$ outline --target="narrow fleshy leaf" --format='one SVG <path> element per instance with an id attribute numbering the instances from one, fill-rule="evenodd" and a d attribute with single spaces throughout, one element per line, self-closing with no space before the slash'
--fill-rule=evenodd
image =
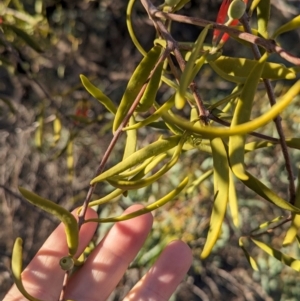
<path id="1" fill-rule="evenodd" d="M 137 133 L 136 129 L 134 129 L 126 132 L 127 137 L 123 156 L 123 160 L 130 156 L 131 155 L 136 151 L 137 141 Z M 135 123 L 135 118 L 132 116 L 129 121 L 129 126 L 133 126 Z"/>
<path id="2" fill-rule="evenodd" d="M 252 238 L 250 239 L 260 248 L 265 252 L 271 256 L 275 258 L 286 265 L 299 272 L 300 270 L 300 260 L 294 258 L 279 251 L 264 243 L 259 241 Z"/>
<path id="3" fill-rule="evenodd" d="M 141 61 L 135 70 L 130 79 L 127 86 L 116 113 L 113 125 L 113 132 L 115 132 L 121 124 L 131 107 L 133 103 L 143 87 L 149 79 L 151 72 L 159 59 L 161 52 L 161 46 L 154 46 L 146 55 Z"/>
<path id="4" fill-rule="evenodd" d="M 265 62 L 267 58 L 267 54 L 265 54 L 256 64 L 251 71 L 246 81 L 241 94 L 238 98 L 237 104 L 235 108 L 234 115 L 231 124 L 231 128 L 249 121 L 250 120 L 253 103 L 257 85 L 258 85 Z M 236 177 L 242 180 L 247 180 L 247 176 L 245 172 L 244 166 L 245 140 L 245 135 L 234 135 L 230 136 L 228 146 L 228 153 L 231 169 Z"/>
<path id="5" fill-rule="evenodd" d="M 188 61 L 182 74 L 180 80 L 178 93 L 176 93 L 175 100 L 175 105 L 177 109 L 181 109 L 184 107 L 185 101 L 185 94 L 188 87 L 191 83 L 193 79 L 193 75 L 194 77 L 196 75 L 193 69 L 194 69 L 195 61 L 199 58 L 200 54 L 200 50 L 201 50 L 205 39 L 207 35 L 208 31 L 211 27 L 211 25 L 207 25 L 202 31 L 198 37 L 196 41 Z M 200 67 L 200 69 L 204 62 L 204 60 L 202 64 Z"/>
<path id="6" fill-rule="evenodd" d="M 53 122 L 53 143 L 52 145 L 53 147 L 57 144 L 61 137 L 62 124 L 60 119 L 58 115 L 57 114 Z"/>
<path id="7" fill-rule="evenodd" d="M 246 171 L 248 178 L 247 180 L 242 180 L 243 183 L 248 187 L 266 200 L 285 210 L 288 210 L 299 214 L 300 213 L 300 209 L 292 205 L 288 202 L 280 197 L 276 194 L 271 189 L 266 186 L 260 181 L 248 172 Z"/>
<path id="8" fill-rule="evenodd" d="M 243 238 L 241 238 L 243 237 L 239 238 L 239 245 L 243 251 L 247 260 L 253 269 L 253 270 L 258 271 L 259 271 L 258 265 L 257 264 L 253 257 L 250 255 L 244 246 L 243 242 Z"/>
<path id="9" fill-rule="evenodd" d="M 271 7 L 270 0 L 262 0 L 264 1 L 260 1 L 257 7 L 257 13 L 258 27 L 258 31 L 263 37 L 267 39 L 268 37 L 268 24 L 270 16 L 270 9 Z"/>
<path id="10" fill-rule="evenodd" d="M 85 220 L 85 223 L 90 222 L 106 223 L 122 221 L 134 218 L 152 211 L 160 207 L 173 200 L 175 196 L 179 194 L 185 187 L 188 183 L 188 177 L 186 177 L 178 186 L 178 187 L 173 190 L 163 197 L 155 202 L 149 205 L 148 205 L 141 209 L 131 213 L 124 215 L 115 217 L 107 218 L 93 219 Z"/>
<path id="11" fill-rule="evenodd" d="M 213 169 L 207 171 L 191 183 L 187 189 L 186 192 L 187 195 L 192 194 L 195 189 L 204 181 L 213 174 Z"/>
<path id="12" fill-rule="evenodd" d="M 142 128 L 143 127 L 149 124 L 154 122 L 161 117 L 162 113 L 169 110 L 170 108 L 174 106 L 175 94 L 173 94 L 161 107 L 157 104 L 154 105 L 157 107 L 158 107 L 154 113 L 153 113 L 148 117 L 143 120 L 138 122 L 123 129 L 123 131 L 125 131 Z"/>
<path id="13" fill-rule="evenodd" d="M 12 253 L 12 272 L 15 284 L 19 290 L 26 299 L 30 301 L 42 301 L 39 299 L 35 298 L 28 293 L 25 288 L 22 282 L 22 276 L 21 278 L 22 268 L 22 254 L 23 250 L 22 246 L 23 242 L 21 238 L 19 236 L 15 241 Z"/>
<path id="14" fill-rule="evenodd" d="M 149 82 L 145 91 L 136 110 L 138 112 L 145 112 L 149 110 L 153 105 L 154 101 L 155 103 L 157 93 L 160 85 L 163 68 L 163 62 L 161 62 L 155 71 Z"/>
<path id="15" fill-rule="evenodd" d="M 270 122 L 288 106 L 292 101 L 300 92 L 300 81 L 297 81 L 282 97 L 280 101 L 279 101 L 273 106 L 265 113 L 258 117 L 248 122 L 241 124 L 229 129 L 225 128 L 209 126 L 200 128 L 194 128 L 194 124 L 176 114 L 163 113 L 162 117 L 166 121 L 182 130 L 186 130 L 190 132 L 190 133 L 194 133 L 203 137 L 210 139 L 214 137 L 227 137 L 232 135 L 241 134 L 245 134 L 255 130 L 266 124 Z"/>
<path id="16" fill-rule="evenodd" d="M 273 35 L 272 38 L 275 39 L 280 35 L 283 33 L 294 30 L 300 27 L 300 15 L 297 16 L 288 22 L 277 29 Z"/>
<path id="17" fill-rule="evenodd" d="M 38 125 L 35 133 L 35 137 L 34 142 L 35 140 L 35 146 L 39 149 L 43 148 L 42 147 L 44 132 L 44 112 L 45 108 L 43 103 L 41 106 L 42 107 L 37 119 Z"/>
<path id="18" fill-rule="evenodd" d="M 227 153 L 225 147 L 221 138 L 215 138 L 211 140 L 212 153 L 213 157 L 214 175 L 214 201 L 207 238 L 200 257 L 203 259 L 207 258 L 210 254 L 220 234 L 221 229 L 222 225 L 225 215 L 228 201 L 229 185 L 229 170 Z"/>
<path id="19" fill-rule="evenodd" d="M 251 5 L 248 12 L 249 16 L 252 16 L 253 12 L 261 1 L 265 1 L 263 0 L 253 0 L 251 3 Z"/>
<path id="20" fill-rule="evenodd" d="M 249 71 L 252 70 L 257 63 L 257 61 L 244 58 L 236 58 L 224 56 L 220 56 L 217 60 L 214 61 L 215 66 L 217 67 L 227 74 L 231 76 L 237 76 L 235 77 L 245 78 L 249 76 Z M 296 79 L 296 72 L 288 68 L 282 64 L 275 63 L 269 62 L 265 62 L 262 72 L 261 77 L 262 78 L 273 80 L 282 79 Z"/>
<path id="21" fill-rule="evenodd" d="M 230 170 L 229 181 L 229 206 L 232 219 L 233 223 L 235 227 L 239 228 L 239 217 L 238 202 L 235 185 L 234 177 L 232 172 Z"/>
<path id="22" fill-rule="evenodd" d="M 88 78 L 81 74 L 80 77 L 82 83 L 86 90 L 103 105 L 104 105 L 106 109 L 110 112 L 115 115 L 117 111 L 117 109 L 116 107 L 110 98 L 105 95 L 102 91 L 91 83 L 88 79 Z"/>
<path id="23" fill-rule="evenodd" d="M 149 177 L 143 178 L 145 174 L 151 171 L 164 157 L 162 156 L 157 156 L 158 161 L 156 162 L 155 158 L 147 167 L 146 165 L 145 169 L 128 181 L 120 179 L 113 177 L 106 179 L 106 181 L 116 188 L 127 190 L 137 189 L 148 186 L 155 182 L 165 174 L 169 170 L 176 164 L 181 154 L 182 148 L 186 140 L 185 134 L 181 140 L 175 148 L 171 160 L 161 167 L 159 170 Z"/>
<path id="24" fill-rule="evenodd" d="M 146 159 L 164 152 L 174 147 L 180 142 L 181 136 L 172 136 L 172 137 L 161 139 L 149 145 L 144 148 L 137 151 L 119 163 L 101 174 L 93 179 L 90 184 L 103 181 L 108 178 L 118 174 L 137 165 L 141 163 Z"/>
<path id="25" fill-rule="evenodd" d="M 64 223 L 68 246 L 69 250 L 69 255 L 74 256 L 77 250 L 79 241 L 78 232 L 77 220 L 71 213 L 64 208 L 49 200 L 43 198 L 36 194 L 21 187 L 18 188 L 23 197 L 27 199 L 29 202 L 45 211 L 57 217 L 60 221 Z"/>
<path id="26" fill-rule="evenodd" d="M 294 242 L 295 239 L 299 228 L 300 228 L 300 215 L 298 215 L 294 213 L 292 213 L 292 221 L 290 226 L 289 229 L 288 229 L 284 240 L 283 243 L 284 246 L 288 245 Z M 300 208 L 300 169 L 298 166 L 298 184 L 296 193 L 295 206 L 298 208 Z"/>

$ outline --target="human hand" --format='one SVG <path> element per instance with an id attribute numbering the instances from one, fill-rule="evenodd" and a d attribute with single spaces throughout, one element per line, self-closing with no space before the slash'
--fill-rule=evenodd
<path id="1" fill-rule="evenodd" d="M 66 290 L 66 299 L 97 301 L 106 300 L 117 285 L 128 266 L 141 248 L 151 229 L 153 220 L 152 215 L 150 213 L 125 221 L 116 223 L 90 255 L 85 263 L 69 280 Z M 129 301 L 145 300 L 158 301 L 168 300 L 190 267 L 192 260 L 191 251 L 186 244 L 180 241 L 174 241 L 167 246 L 151 269 L 146 274 L 133 288 L 127 295 L 124 300 Z M 58 301 L 64 276 L 64 272 L 59 265 L 59 260 L 68 253 L 63 225 L 57 227 L 44 244 L 22 274 L 23 283 L 27 291 L 34 297 L 43 300 Z M 97 223 L 86 223 L 80 229 L 80 243 L 77 254 L 81 254 L 91 239 L 97 226 Z M 26 300 L 14 285 L 5 297 L 4 301 Z M 97 218 L 96 212 L 89 208 L 85 218 Z M 140 209 L 142 205 L 135 205 L 125 210 L 126 214 Z"/>

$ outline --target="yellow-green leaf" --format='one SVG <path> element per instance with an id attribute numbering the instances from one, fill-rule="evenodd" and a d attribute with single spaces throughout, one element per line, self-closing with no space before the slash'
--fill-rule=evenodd
<path id="1" fill-rule="evenodd" d="M 225 128 L 215 127 L 209 126 L 198 128 L 194 127 L 193 123 L 192 123 L 178 115 L 172 114 L 172 115 L 165 111 L 162 116 L 164 120 L 182 130 L 185 130 L 196 135 L 200 135 L 204 138 L 210 139 L 214 137 L 227 137 L 233 135 L 242 134 L 246 134 L 259 128 L 270 122 L 279 114 L 291 103 L 295 96 L 299 95 L 300 89 L 300 81 L 297 81 L 284 95 L 280 101 L 279 101 L 267 111 L 267 112 L 251 121 L 238 125 L 229 129 Z"/>
<path id="2" fill-rule="evenodd" d="M 23 188 L 19 186 L 19 190 L 23 197 L 27 199 L 29 202 L 47 212 L 57 217 L 65 226 L 68 247 L 69 249 L 69 255 L 74 256 L 77 250 L 78 246 L 78 230 L 77 221 L 75 217 L 68 211 L 64 208 L 49 200 L 43 198 L 34 193 Z"/>
<path id="3" fill-rule="evenodd" d="M 253 257 L 250 255 L 244 246 L 243 241 L 243 237 L 240 237 L 239 240 L 239 245 L 243 251 L 247 260 L 251 266 L 255 271 L 259 271 L 258 265 L 257 264 Z"/>
<path id="4" fill-rule="evenodd" d="M 160 118 L 163 112 L 167 111 L 173 107 L 174 105 L 175 94 L 173 94 L 161 107 L 157 104 L 154 105 L 159 108 L 155 110 L 155 112 L 145 119 L 134 124 L 135 125 L 130 125 L 122 130 L 126 131 L 140 128 L 141 128 L 155 121 Z"/>
<path id="5" fill-rule="evenodd" d="M 234 177 L 232 172 L 229 172 L 229 206 L 232 219 L 233 223 L 235 227 L 239 228 L 239 219 L 238 202 L 235 185 Z"/>
<path id="6" fill-rule="evenodd" d="M 257 63 L 257 61 L 243 58 L 236 58 L 223 56 L 217 59 L 213 64 L 226 74 L 233 77 L 238 78 L 240 82 L 244 82 L 246 77 L 249 75 L 249 71 L 253 69 Z M 283 79 L 296 79 L 296 73 L 283 65 L 283 64 L 274 63 L 270 62 L 265 62 L 261 75 L 261 78 L 264 78 L 272 80 Z"/>
<path id="7" fill-rule="evenodd" d="M 143 86 L 147 81 L 151 72 L 158 60 L 161 53 L 161 46 L 154 46 L 147 54 L 142 60 L 135 70 L 128 84 L 119 106 L 116 113 L 113 126 L 113 132 L 115 132 L 118 128 L 127 114 L 130 108 L 141 90 Z"/>
<path id="8" fill-rule="evenodd" d="M 300 209 L 292 205 L 291 204 L 280 197 L 256 178 L 248 172 L 246 171 L 248 178 L 247 180 L 241 180 L 245 185 L 262 197 L 266 200 L 281 208 L 285 210 L 288 210 L 299 214 L 300 213 Z"/>
<path id="9" fill-rule="evenodd" d="M 81 74 L 80 77 L 82 83 L 86 90 L 103 105 L 104 105 L 106 109 L 110 112 L 115 115 L 117 111 L 117 109 L 116 107 L 110 98 L 105 95 L 102 91 L 91 83 L 85 76 Z"/>
<path id="10" fill-rule="evenodd" d="M 267 54 L 265 54 L 256 64 L 251 71 L 246 81 L 241 94 L 238 99 L 231 124 L 231 128 L 249 121 L 250 119 L 253 102 L 256 91 L 256 88 L 259 82 L 264 65 L 267 58 Z M 236 177 L 243 180 L 247 180 L 247 176 L 244 169 L 244 159 L 245 135 L 234 135 L 229 138 L 228 153 L 231 169 Z"/>
<path id="11" fill-rule="evenodd" d="M 278 28 L 272 36 L 273 39 L 275 39 L 280 35 L 283 33 L 290 31 L 291 31 L 300 27 L 300 15 L 297 16 L 285 24 Z"/>
<path id="12" fill-rule="evenodd" d="M 108 178 L 118 174 L 142 162 L 148 158 L 155 156 L 168 150 L 174 147 L 180 142 L 181 136 L 172 136 L 172 137 L 161 139 L 149 145 L 144 148 L 139 150 L 108 170 L 96 177 L 91 181 L 91 185 L 92 184 L 103 181 Z"/>
<path id="13" fill-rule="evenodd" d="M 253 12 L 261 1 L 265 1 L 263 0 L 253 0 L 251 3 L 251 5 L 248 13 L 249 15 L 250 16 L 251 16 Z"/>
<path id="14" fill-rule="evenodd" d="M 15 241 L 12 253 L 12 262 L 11 260 L 12 266 L 12 272 L 15 284 L 24 297 L 31 301 L 42 301 L 39 299 L 35 298 L 28 293 L 23 285 L 22 280 L 21 274 L 22 272 L 22 253 L 23 251 L 22 246 L 23 242 L 21 238 L 19 236 Z"/>
<path id="15" fill-rule="evenodd" d="M 42 106 L 40 114 L 38 116 L 37 121 L 38 125 L 35 134 L 35 146 L 40 149 L 42 148 L 43 139 L 44 131 L 44 104 L 40 105 Z"/>
<path id="16" fill-rule="evenodd" d="M 163 69 L 163 63 L 162 61 L 156 69 L 150 80 L 144 93 L 136 109 L 137 112 L 145 112 L 149 110 L 152 106 L 156 98 L 157 93 L 161 79 L 161 77 Z"/>
<path id="17" fill-rule="evenodd" d="M 164 159 L 164 154 L 161 154 L 161 156 L 157 156 L 157 162 L 155 159 L 146 166 L 145 169 L 138 174 L 129 181 L 116 179 L 113 177 L 106 179 L 111 185 L 115 187 L 120 189 L 127 190 L 137 189 L 148 186 L 155 182 L 165 174 L 169 170 L 176 164 L 180 156 L 183 146 L 185 142 L 185 136 L 183 136 L 181 140 L 176 147 L 171 160 L 167 163 L 154 174 L 146 178 L 140 179 L 142 177 L 151 170 L 162 160 Z"/>
<path id="18" fill-rule="evenodd" d="M 130 156 L 131 155 L 136 151 L 137 141 L 137 132 L 134 128 L 133 130 L 127 131 L 126 134 L 127 135 L 125 147 L 123 156 L 123 160 Z M 135 118 L 132 116 L 129 121 L 129 126 L 133 126 L 135 123 Z"/>
<path id="19" fill-rule="evenodd" d="M 220 234 L 221 228 L 225 215 L 228 201 L 229 185 L 229 170 L 227 154 L 225 147 L 221 138 L 215 138 L 211 140 L 211 145 L 213 158 L 214 174 L 214 202 L 210 221 L 209 230 L 205 244 L 201 254 L 201 258 L 204 259 L 208 257 Z"/>
<path id="20" fill-rule="evenodd" d="M 61 136 L 62 124 L 60 119 L 57 114 L 53 122 L 53 146 L 55 146 L 58 142 L 59 141 Z"/>
<path id="21" fill-rule="evenodd" d="M 91 201 L 89 204 L 89 207 L 91 207 L 105 204 L 105 203 L 109 202 L 118 197 L 123 193 L 123 190 L 121 189 L 115 189 L 110 193 L 99 199 Z M 81 209 L 80 207 L 79 211 Z"/>
<path id="22" fill-rule="evenodd" d="M 298 230 L 300 227 L 300 215 L 298 214 L 292 213 L 292 221 L 290 226 L 289 229 L 288 229 L 284 240 L 283 243 L 284 246 L 291 244 L 295 240 Z M 296 195 L 295 203 L 295 207 L 300 208 L 300 170 L 298 166 L 298 181 Z"/>
<path id="23" fill-rule="evenodd" d="M 246 80 L 246 76 L 244 77 L 233 75 L 229 73 L 224 71 L 223 69 L 218 66 L 217 61 L 210 61 L 208 62 L 210 66 L 221 78 L 231 82 L 233 82 L 237 84 L 241 84 L 245 82 Z"/>
<path id="24" fill-rule="evenodd" d="M 187 195 L 192 194 L 195 189 L 204 181 L 213 174 L 213 169 L 207 171 L 206 172 L 191 183 L 187 189 L 186 192 Z"/>
<path id="25" fill-rule="evenodd" d="M 182 109 L 185 103 L 185 94 L 188 87 L 191 83 L 194 77 L 198 71 L 194 69 L 195 63 L 198 58 L 199 58 L 200 54 L 200 50 L 201 50 L 205 39 L 209 29 L 213 26 L 211 25 L 207 25 L 202 31 L 196 41 L 188 61 L 182 74 L 180 80 L 178 93 L 176 93 L 175 100 L 175 104 L 177 109 Z M 199 65 L 197 69 L 199 68 L 200 69 L 204 62 L 204 59 L 202 63 L 202 64 Z"/>
<path id="26" fill-rule="evenodd" d="M 299 272 L 300 270 L 300 260 L 298 260 L 279 251 L 264 243 L 251 238 L 252 241 L 260 248 L 265 252 L 271 256 L 275 258 L 286 265 Z"/>
<path id="27" fill-rule="evenodd" d="M 147 53 L 146 52 L 137 39 L 137 38 L 134 31 L 132 21 L 132 13 L 133 7 L 135 3 L 135 0 L 129 0 L 128 3 L 126 11 L 126 23 L 128 31 L 128 32 L 133 43 L 143 56 L 146 56 Z"/>
<path id="28" fill-rule="evenodd" d="M 270 9 L 271 7 L 270 0 L 262 0 L 264 1 L 260 1 L 257 7 L 257 14 L 258 30 L 259 34 L 260 34 L 265 38 L 267 39 L 268 37 L 268 24 L 270 16 Z"/>
<path id="29" fill-rule="evenodd" d="M 125 215 L 114 217 L 109 218 L 91 219 L 86 220 L 85 223 L 90 222 L 106 223 L 122 221 L 134 218 L 135 217 L 139 216 L 152 211 L 164 205 L 174 199 L 174 197 L 180 193 L 188 183 L 188 177 L 186 177 L 178 186 L 178 187 L 157 201 L 141 209 L 131 213 Z"/>

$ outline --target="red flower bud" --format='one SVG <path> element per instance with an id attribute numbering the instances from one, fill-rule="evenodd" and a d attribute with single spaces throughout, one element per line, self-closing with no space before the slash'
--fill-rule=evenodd
<path id="1" fill-rule="evenodd" d="M 228 10 L 229 6 L 230 6 L 231 0 L 223 0 L 218 13 L 216 21 L 218 23 L 224 24 L 226 22 Z M 214 46 L 218 41 L 222 43 L 223 44 L 228 40 L 229 36 L 226 32 L 222 36 L 222 38 L 220 38 L 221 33 L 222 34 L 220 30 L 216 29 L 213 33 L 213 38 L 212 42 Z M 236 20 L 232 20 L 229 25 L 235 26 L 234 25 L 238 24 L 238 19 L 234 19 Z M 248 1 L 249 0 L 243 0 L 247 5 Z"/>

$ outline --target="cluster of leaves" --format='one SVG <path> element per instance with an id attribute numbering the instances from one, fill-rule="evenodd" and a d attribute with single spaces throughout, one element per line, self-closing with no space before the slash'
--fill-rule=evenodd
<path id="1" fill-rule="evenodd" d="M 79 223 L 66 209 L 23 188 L 19 191 L 28 201 L 57 217 L 65 224 L 69 252 L 60 262 L 63 269 L 69 272 L 76 264 L 82 264 L 79 259 L 74 257 L 78 247 L 78 231 L 83 223 L 95 221 L 101 224 L 122 221 L 156 209 L 171 201 L 184 190 L 189 196 L 198 191 L 202 184 L 212 178 L 213 192 L 209 193 L 213 203 L 205 243 L 201 247 L 201 259 L 206 259 L 224 236 L 224 220 L 229 207 L 233 226 L 240 227 L 239 196 L 236 192 L 237 183 L 241 183 L 263 199 L 288 212 L 288 216 L 280 216 L 255 227 L 239 238 L 239 244 L 254 271 L 259 267 L 247 250 L 250 241 L 271 256 L 299 272 L 300 261 L 256 238 L 273 231 L 291 222 L 281 245 L 286 246 L 300 240 L 298 236 L 300 205 L 300 188 L 295 188 L 292 164 L 288 149 L 300 149 L 300 139 L 295 137 L 286 138 L 278 115 L 287 108 L 291 102 L 296 100 L 300 91 L 300 81 L 295 82 L 290 88 L 282 89 L 276 98 L 272 81 L 285 80 L 295 80 L 298 76 L 300 61 L 276 44 L 276 40 L 281 34 L 300 27 L 299 16 L 277 29 L 272 35 L 267 31 L 270 14 L 270 1 L 252 1 L 246 10 L 247 1 L 235 0 L 231 2 L 224 0 L 217 20 L 219 24 L 176 14 L 188 1 L 168 1 L 156 8 L 150 1 L 140 0 L 157 32 L 153 47 L 148 51 L 144 50 L 135 34 L 132 22 L 134 1 L 130 0 L 127 9 L 127 24 L 132 40 L 143 57 L 134 71 L 118 106 L 86 77 L 81 74 L 81 81 L 86 90 L 105 107 L 114 118 L 112 126 L 113 137 L 99 165 L 79 214 Z M 131 191 L 141 190 L 155 183 L 163 183 L 166 176 L 172 177 L 171 170 L 182 164 L 182 158 L 205 152 L 211 160 L 207 165 L 206 172 L 194 180 L 188 172 L 176 184 L 174 189 L 164 194 L 160 199 L 129 215 L 86 220 L 85 213 L 87 206 L 102 206 Z M 281 147 L 289 180 L 289 201 L 282 197 L 251 173 L 247 167 L 247 158 L 262 148 L 269 149 L 278 143 Z M 232 92 L 216 101 L 204 102 L 201 97 L 201 86 L 197 86 L 197 80 L 208 67 L 224 81 L 232 85 Z M 192 24 L 203 28 L 195 43 L 177 42 L 170 33 L 173 21 Z M 22 239 L 16 239 L 12 261 L 15 280 L 19 288 L 28 299 L 33 300 L 22 285 Z M 253 59 L 224 56 L 221 50 L 230 37 L 253 51 Z M 105 171 L 107 161 L 123 132 L 126 132 L 126 141 L 121 161 Z M 38 51 L 28 32 L 5 20 L 7 36 L 13 32 L 34 49 Z M 255 108 L 259 103 L 258 94 L 259 89 L 264 89 L 272 106 L 263 114 Z M 73 117 L 74 123 L 87 124 L 93 122 L 87 115 L 87 107 L 82 103 Z M 114 190 L 96 200 L 92 198 L 96 183 L 107 182 Z M 144 147 L 140 146 L 138 136 L 147 126 L 147 133 L 153 132 L 153 141 Z M 79 131 L 73 131 L 65 147 L 60 153 L 68 150 L 70 176 L 73 164 L 71 142 Z M 279 138 L 256 132 L 274 121 Z M 60 140 L 61 120 L 57 115 L 53 120 L 54 144 Z M 36 145 L 42 148 L 44 120 L 41 113 L 40 126 L 36 133 Z M 291 67 L 271 61 L 269 57 L 271 52 L 291 63 Z M 248 18 L 257 15 L 257 24 L 251 29 Z M 207 42 L 207 35 L 214 29 L 212 43 Z M 240 22 L 241 26 L 229 27 Z"/>

